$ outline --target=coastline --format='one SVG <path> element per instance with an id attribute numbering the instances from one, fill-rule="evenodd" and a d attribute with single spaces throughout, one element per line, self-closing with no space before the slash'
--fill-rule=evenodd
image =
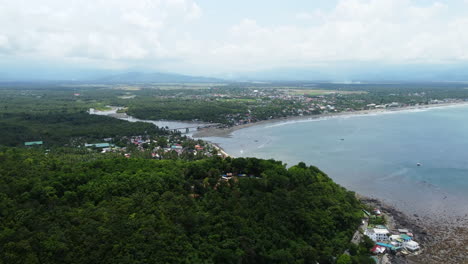
<path id="1" fill-rule="evenodd" d="M 435 108 L 455 106 L 468 105 L 468 102 L 464 101 L 460 102 L 456 102 L 436 104 L 423 105 L 402 107 L 397 108 L 385 109 L 377 109 L 361 110 L 350 112 L 346 112 L 328 113 L 315 115 L 299 116 L 293 116 L 260 121 L 246 124 L 233 126 L 228 128 L 217 128 L 213 127 L 203 128 L 195 132 L 192 137 L 196 138 L 215 137 L 230 137 L 232 133 L 238 130 L 250 127 L 269 124 L 277 123 L 290 122 L 304 120 L 314 120 L 324 118 L 334 117 L 351 116 L 361 116 L 375 114 L 381 114 L 399 112 L 415 110 L 419 110 Z"/>
<path id="2" fill-rule="evenodd" d="M 230 155 L 226 152 L 225 151 L 224 149 L 217 144 L 212 142 L 206 141 L 210 144 L 220 153 L 223 158 L 225 158 L 229 157 L 234 158 L 234 156 Z"/>
<path id="3" fill-rule="evenodd" d="M 399 255 L 390 255 L 390 262 L 397 264 L 410 264 L 414 263 L 429 264 L 435 263 L 460 264 L 468 264 L 468 258 L 466 254 L 468 251 L 468 219 L 459 218 L 454 220 L 448 215 L 444 221 L 413 215 L 409 215 L 402 212 L 393 206 L 388 204 L 377 198 L 369 197 L 356 194 L 356 197 L 364 204 L 379 208 L 386 217 L 389 229 L 406 228 L 412 231 L 416 240 L 420 243 L 422 249 L 418 255 L 405 256 Z"/>
<path id="4" fill-rule="evenodd" d="M 405 213 L 400 210 L 396 207 L 388 204 L 377 197 L 367 197 L 357 194 L 358 198 L 365 204 L 372 204 L 380 208 L 387 215 L 392 228 L 409 228 L 415 235 L 415 240 L 421 243 L 422 249 L 419 255 L 404 256 L 400 255 L 390 256 L 390 263 L 396 263 L 400 264 L 409 263 L 454 263 L 468 264 L 468 215 L 457 217 L 441 213 L 434 217 Z M 241 129 L 261 125 L 291 122 L 303 120 L 312 120 L 331 117 L 352 116 L 360 116 L 417 110 L 436 108 L 468 105 L 468 102 L 457 102 L 415 106 L 387 109 L 378 109 L 324 114 L 312 116 L 298 116 L 260 121 L 258 122 L 222 129 L 218 128 L 207 128 L 200 130 L 193 134 L 193 138 L 197 137 L 209 142 L 218 148 L 222 149 L 219 145 L 202 138 L 207 137 L 230 137 L 233 132 Z"/>

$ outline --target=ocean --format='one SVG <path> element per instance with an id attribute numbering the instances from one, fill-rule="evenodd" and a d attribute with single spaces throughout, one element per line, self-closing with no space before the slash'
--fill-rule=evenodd
<path id="1" fill-rule="evenodd" d="M 217 137 L 202 138 L 218 144 L 234 157 L 254 157 L 281 160 L 291 166 L 303 161 L 310 165 L 316 165 L 339 184 L 362 195 L 378 198 L 389 204 L 393 205 L 408 214 L 422 216 L 448 216 L 467 217 L 468 211 L 468 105 L 453 106 L 415 110 L 389 112 L 374 114 L 341 116 L 263 124 L 234 131 L 229 138 Z"/>

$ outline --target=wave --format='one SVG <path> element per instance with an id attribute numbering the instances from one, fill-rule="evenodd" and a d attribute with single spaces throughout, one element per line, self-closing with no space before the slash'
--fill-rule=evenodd
<path id="1" fill-rule="evenodd" d="M 421 108 L 398 109 L 392 110 L 388 110 L 376 112 L 372 112 L 341 114 L 325 116 L 312 117 L 305 119 L 288 120 L 284 121 L 279 121 L 273 124 L 264 126 L 264 128 L 272 128 L 277 127 L 294 124 L 303 123 L 324 121 L 332 119 L 347 119 L 359 117 L 375 116 L 408 113 L 413 113 L 426 112 L 439 109 L 451 108 L 458 107 L 468 107 L 468 104 L 455 104 L 451 105 L 445 105 L 433 107 Z"/>

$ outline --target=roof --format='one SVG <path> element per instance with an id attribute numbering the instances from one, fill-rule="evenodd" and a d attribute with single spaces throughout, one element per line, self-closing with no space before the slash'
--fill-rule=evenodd
<path id="1" fill-rule="evenodd" d="M 104 148 L 113 146 L 112 144 L 106 143 L 98 143 L 94 144 L 85 144 L 85 147 L 89 147 Z"/>
<path id="2" fill-rule="evenodd" d="M 379 246 L 390 248 L 391 248 L 395 247 L 393 245 L 379 242 L 375 243 Z"/>
<path id="3" fill-rule="evenodd" d="M 43 143 L 43 141 L 33 141 L 29 142 L 24 142 L 24 145 L 27 146 L 38 145 L 42 145 Z"/>
<path id="4" fill-rule="evenodd" d="M 379 245 L 375 245 L 371 250 L 371 252 L 378 254 L 380 253 L 384 253 L 385 251 L 385 247 Z"/>
<path id="5" fill-rule="evenodd" d="M 374 233 L 379 234 L 387 234 L 390 232 L 386 229 L 384 229 L 374 228 Z"/>
<path id="6" fill-rule="evenodd" d="M 406 245 L 408 246 L 412 246 L 415 247 L 420 245 L 416 242 L 414 241 L 413 241 L 410 241 L 406 242 Z"/>
<path id="7" fill-rule="evenodd" d="M 403 240 L 407 241 L 413 239 L 411 237 L 405 234 L 401 234 L 400 236 Z"/>

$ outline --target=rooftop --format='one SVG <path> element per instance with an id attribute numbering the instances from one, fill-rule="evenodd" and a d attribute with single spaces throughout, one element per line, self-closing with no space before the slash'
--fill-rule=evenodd
<path id="1" fill-rule="evenodd" d="M 42 145 L 43 143 L 43 141 L 33 141 L 29 142 L 24 142 L 24 145 L 27 146 L 38 145 Z"/>

